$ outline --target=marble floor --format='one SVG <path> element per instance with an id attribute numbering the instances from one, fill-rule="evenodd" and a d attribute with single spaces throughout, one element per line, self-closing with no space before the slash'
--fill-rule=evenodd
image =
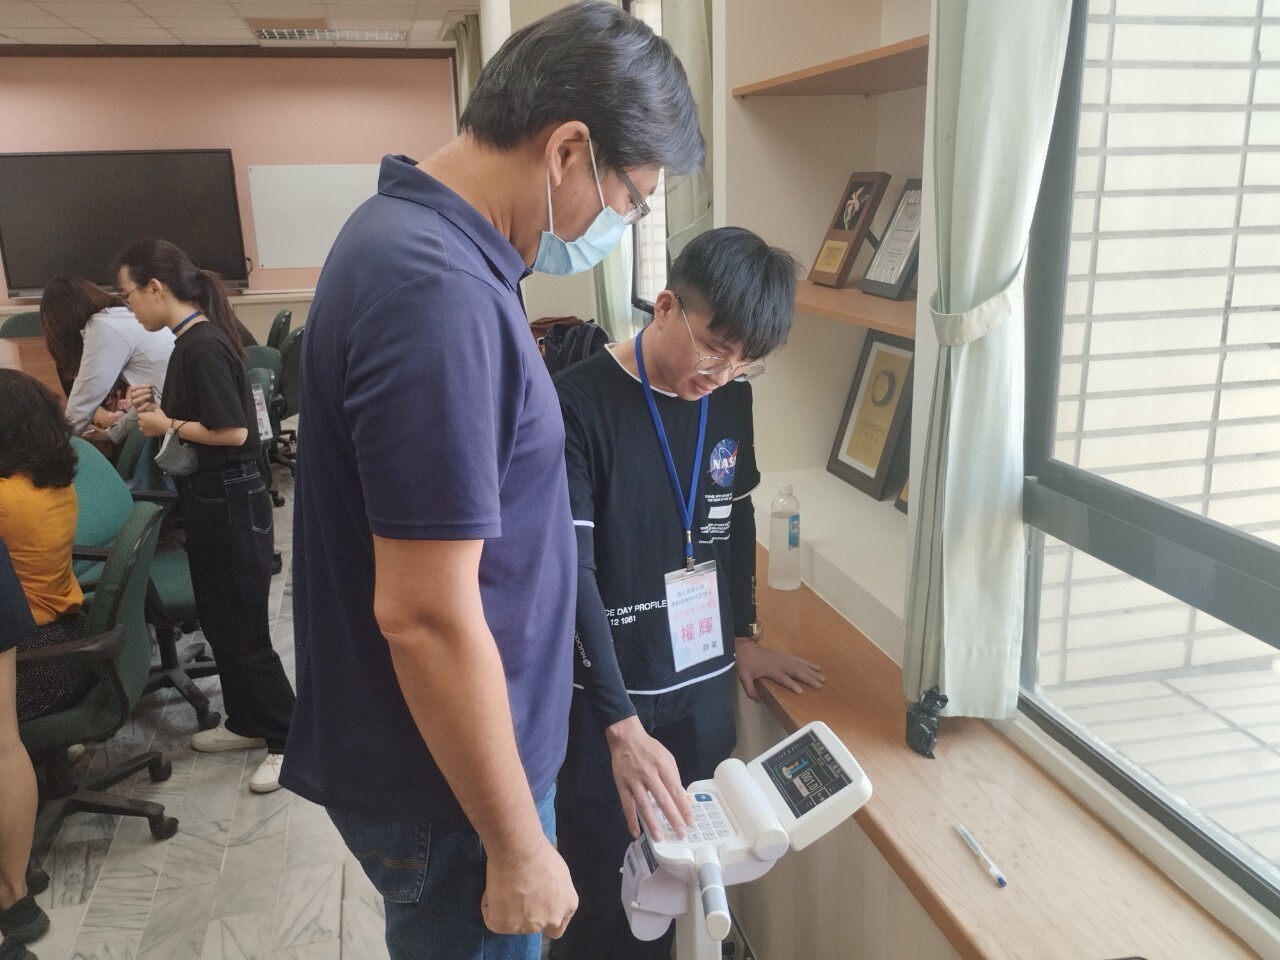
<path id="1" fill-rule="evenodd" d="M 46 861 L 51 884 L 38 899 L 52 920 L 51 932 L 31 949 L 42 960 L 355 960 L 387 958 L 383 935 L 383 904 L 321 808 L 284 790 L 255 796 L 244 785 L 264 751 L 196 755 L 187 744 L 196 727 L 194 711 L 171 690 L 144 697 L 128 725 L 105 744 L 93 746 L 77 765 L 78 774 L 91 776 L 119 760 L 149 749 L 161 750 L 174 766 L 171 779 L 154 785 L 143 772 L 113 789 L 160 802 L 180 821 L 177 834 L 166 842 L 152 839 L 144 819 L 80 814 L 66 820 Z M 284 554 L 284 572 L 273 579 L 273 639 L 289 674 L 293 675 L 292 621 L 288 590 L 292 482 L 288 473 L 277 467 L 276 480 L 288 503 L 275 512 L 277 548 Z M 200 682 L 221 706 L 216 677 Z"/>

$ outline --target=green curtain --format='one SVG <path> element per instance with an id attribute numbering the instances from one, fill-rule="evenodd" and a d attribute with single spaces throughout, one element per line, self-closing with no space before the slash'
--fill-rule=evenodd
<path id="1" fill-rule="evenodd" d="M 707 148 L 707 166 L 697 174 L 667 180 L 666 200 L 668 248 L 671 257 L 675 258 L 690 240 L 713 226 L 712 201 L 713 196 L 710 165 L 712 152 L 712 84 L 709 5 L 705 0 L 662 0 L 663 34 L 684 66 L 698 111 L 700 128 Z"/>
<path id="2" fill-rule="evenodd" d="M 482 59 L 479 17 L 475 14 L 467 14 L 454 25 L 453 34 L 456 45 L 455 62 L 455 76 L 459 115 L 464 111 L 483 64 Z"/>

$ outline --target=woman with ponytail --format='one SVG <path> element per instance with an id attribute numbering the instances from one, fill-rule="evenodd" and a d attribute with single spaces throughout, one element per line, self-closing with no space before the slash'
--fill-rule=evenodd
<path id="1" fill-rule="evenodd" d="M 121 297 L 147 331 L 169 328 L 176 339 L 161 391 L 149 386 L 132 386 L 130 396 L 138 410 L 140 427 L 147 436 L 160 436 L 170 429 L 197 451 L 196 472 L 176 480 L 185 522 L 191 576 L 202 630 L 218 661 L 226 716 L 220 727 L 195 734 L 190 745 L 199 752 L 219 752 L 265 746 L 269 752 L 249 781 L 251 791 L 262 793 L 276 789 L 295 696 L 270 639 L 268 607 L 272 558 L 272 504 L 259 468 L 260 450 L 255 409 L 243 366 L 244 352 L 223 283 L 216 274 L 198 269 L 180 248 L 161 240 L 140 240 L 117 255 L 113 267 Z"/>

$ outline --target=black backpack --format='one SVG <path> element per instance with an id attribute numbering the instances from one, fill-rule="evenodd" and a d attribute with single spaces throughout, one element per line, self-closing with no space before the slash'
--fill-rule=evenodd
<path id="1" fill-rule="evenodd" d="M 606 331 L 592 320 L 576 323 L 556 323 L 547 330 L 541 342 L 544 361 L 549 372 L 553 375 L 605 347 L 611 341 Z"/>

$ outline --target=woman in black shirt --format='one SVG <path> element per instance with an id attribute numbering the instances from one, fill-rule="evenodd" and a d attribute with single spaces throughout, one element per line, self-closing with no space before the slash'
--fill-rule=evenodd
<path id="1" fill-rule="evenodd" d="M 219 727 L 194 734 L 190 745 L 197 751 L 216 752 L 266 746 L 269 752 L 248 783 L 254 793 L 275 790 L 295 695 L 271 643 L 268 610 L 272 557 L 272 505 L 260 469 L 256 413 L 243 366 L 244 353 L 221 279 L 214 273 L 199 270 L 181 250 L 162 240 L 137 240 L 117 256 L 113 272 L 123 300 L 147 330 L 171 329 L 176 338 L 162 390 L 157 395 L 150 385 L 130 388 L 143 433 L 158 437 L 171 429 L 197 452 L 196 472 L 177 481 L 186 529 L 190 567 L 201 627 L 218 661 L 226 718 Z"/>

